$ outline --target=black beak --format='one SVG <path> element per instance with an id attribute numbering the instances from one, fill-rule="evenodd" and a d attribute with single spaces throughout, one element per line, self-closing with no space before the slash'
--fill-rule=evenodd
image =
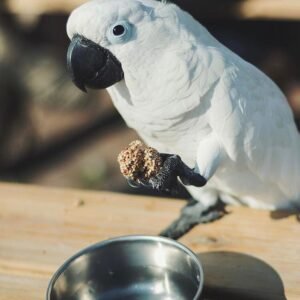
<path id="1" fill-rule="evenodd" d="M 67 64 L 68 70 L 72 77 L 73 81 L 77 87 L 86 92 L 86 87 L 97 89 L 101 89 L 106 88 L 120 81 L 124 78 L 124 75 L 121 64 L 115 56 L 110 51 L 87 39 L 76 34 L 72 40 L 67 53 Z"/>

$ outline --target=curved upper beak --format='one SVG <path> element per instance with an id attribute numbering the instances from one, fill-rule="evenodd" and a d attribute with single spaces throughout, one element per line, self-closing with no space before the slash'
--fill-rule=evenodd
<path id="1" fill-rule="evenodd" d="M 70 44 L 67 55 L 67 67 L 73 81 L 77 87 L 86 92 L 86 87 L 97 89 L 102 89 L 110 86 L 123 79 L 124 75 L 121 64 L 115 56 L 110 51 L 87 39 L 79 35 L 75 35 Z"/>

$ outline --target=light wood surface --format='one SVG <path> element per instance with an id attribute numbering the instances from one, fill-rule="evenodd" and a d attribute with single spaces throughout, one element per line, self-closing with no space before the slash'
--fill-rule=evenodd
<path id="1" fill-rule="evenodd" d="M 74 190 L 54 189 L 22 185 L 0 184 L 0 300 L 34 300 L 45 299 L 46 288 L 53 273 L 67 258 L 82 248 L 105 239 L 122 235 L 135 234 L 144 234 L 155 235 L 177 217 L 180 209 L 185 204 L 183 201 L 99 192 L 90 192 Z M 257 299 L 281 299 L 300 300 L 300 226 L 294 215 L 276 220 L 270 218 L 269 212 L 232 207 L 228 216 L 212 224 L 198 226 L 180 240 L 199 255 L 204 266 L 206 299 Z"/>
<path id="2" fill-rule="evenodd" d="M 258 18 L 269 19 L 290 19 L 295 20 L 300 19 L 300 0 L 244 0 L 240 1 L 232 0 L 189 1 L 183 0 L 174 0 L 174 2 L 186 8 L 200 18 L 218 18 L 231 17 L 239 19 L 254 19 Z M 70 0 L 66 1 L 56 0 L 6 0 L 6 8 L 11 12 L 17 14 L 30 14 L 37 15 L 53 13 L 68 13 L 77 6 L 83 3 L 87 2 L 87 0 Z"/>

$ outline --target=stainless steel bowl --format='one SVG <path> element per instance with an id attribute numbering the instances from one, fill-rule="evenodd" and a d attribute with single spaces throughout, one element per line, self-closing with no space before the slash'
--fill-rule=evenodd
<path id="1" fill-rule="evenodd" d="M 151 300 L 155 299 L 166 300 L 193 300 L 200 299 L 203 283 L 203 271 L 200 263 L 196 255 L 180 243 L 162 237 L 142 236 L 126 236 L 102 242 L 85 249 L 66 261 L 55 274 L 50 282 L 47 293 L 47 300 Z"/>

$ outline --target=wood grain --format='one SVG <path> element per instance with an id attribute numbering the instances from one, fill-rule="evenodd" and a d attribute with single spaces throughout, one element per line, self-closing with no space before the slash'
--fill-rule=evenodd
<path id="1" fill-rule="evenodd" d="M 135 234 L 156 234 L 176 218 L 184 202 L 174 200 L 115 194 L 106 192 L 94 192 L 46 188 L 22 185 L 0 184 L 0 300 L 33 300 L 44 299 L 47 285 L 54 271 L 70 256 L 82 248 L 105 239 L 122 235 Z M 225 294 L 231 299 L 287 299 L 296 300 L 300 299 L 300 225 L 293 216 L 275 220 L 271 219 L 268 212 L 233 207 L 225 218 L 212 224 L 198 226 L 180 241 L 197 253 L 204 265 L 205 279 L 205 294 L 208 299 L 224 299 Z"/>
<path id="2" fill-rule="evenodd" d="M 200 1 L 174 0 L 173 2 L 186 9 L 199 18 L 204 19 L 210 18 L 211 19 L 225 18 L 248 19 L 281 19 L 298 20 L 300 17 L 300 4 L 299 0 L 222 0 Z M 37 15 L 55 13 L 68 13 L 79 5 L 86 2 L 86 0 L 70 0 L 66 1 L 56 0 L 6 0 L 6 7 L 11 13 L 18 14 L 24 14 Z"/>

